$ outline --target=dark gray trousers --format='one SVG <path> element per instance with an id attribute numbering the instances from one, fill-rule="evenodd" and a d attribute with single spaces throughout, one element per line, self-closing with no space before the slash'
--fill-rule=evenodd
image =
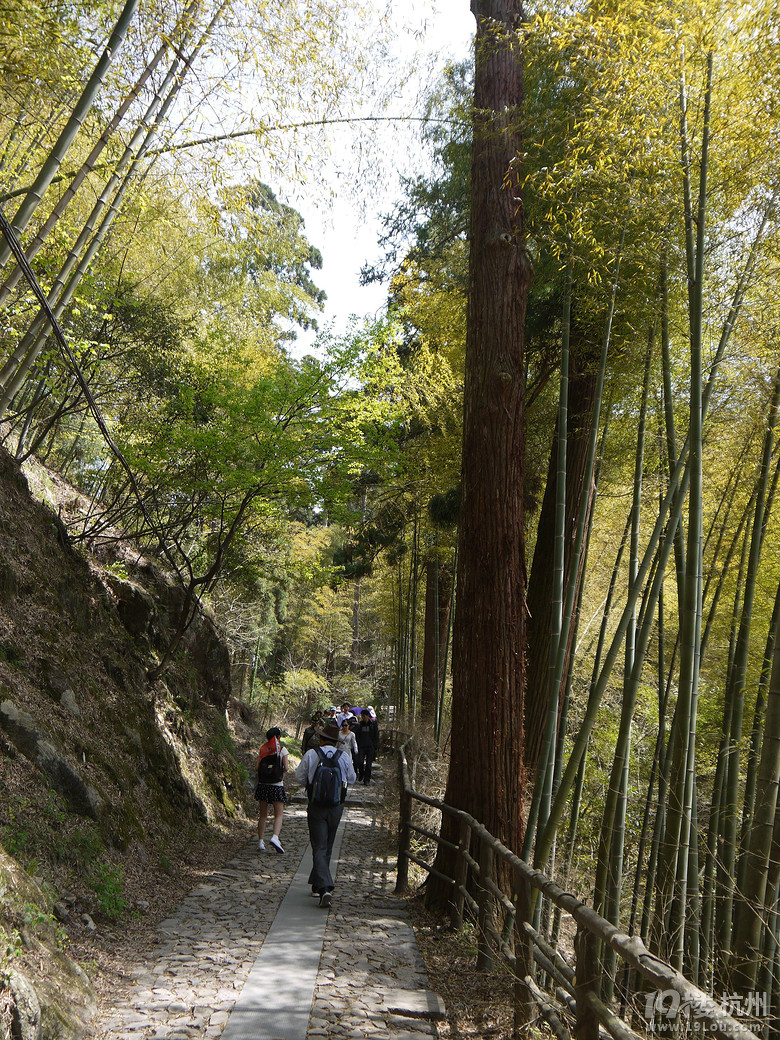
<path id="1" fill-rule="evenodd" d="M 325 806 L 310 804 L 307 811 L 308 827 L 313 858 L 313 864 L 309 879 L 309 883 L 316 892 L 332 891 L 335 887 L 330 867 L 330 860 L 335 837 L 343 811 L 343 805 Z"/>

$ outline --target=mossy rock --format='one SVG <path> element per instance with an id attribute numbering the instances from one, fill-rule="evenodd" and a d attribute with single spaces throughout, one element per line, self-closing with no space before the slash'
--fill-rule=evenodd
<path id="1" fill-rule="evenodd" d="M 0 925 L 7 935 L 18 935 L 21 939 L 21 945 L 10 972 L 11 984 L 8 988 L 17 1010 L 13 1036 L 35 1035 L 36 1040 L 78 1040 L 85 1035 L 96 1009 L 96 999 L 93 987 L 83 970 L 58 947 L 58 931 L 48 915 L 50 901 L 45 892 L 4 849 L 0 846 Z M 28 917 L 31 907 L 39 911 L 39 920 L 33 925 L 20 924 Z"/>

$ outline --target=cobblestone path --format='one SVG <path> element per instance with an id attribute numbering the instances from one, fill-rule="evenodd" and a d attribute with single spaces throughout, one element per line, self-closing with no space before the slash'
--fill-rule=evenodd
<path id="1" fill-rule="evenodd" d="M 438 998 L 428 991 L 428 982 L 403 902 L 393 896 L 395 853 L 391 837 L 381 824 L 376 803 L 382 786 L 355 790 L 351 796 L 362 800 L 346 806 L 332 910 L 324 911 L 311 899 L 311 924 L 306 910 L 305 927 L 290 929 L 288 955 L 279 966 L 279 979 L 266 963 L 262 993 L 249 997 L 247 981 L 263 962 L 263 944 L 272 926 L 287 948 L 284 901 L 300 900 L 306 874 L 294 878 L 309 847 L 304 804 L 288 805 L 282 835 L 286 854 L 258 853 L 253 839 L 239 855 L 196 887 L 157 930 L 157 941 L 145 962 L 132 965 L 111 1009 L 95 1025 L 95 1040 L 188 1040 L 220 1038 L 236 1008 L 236 1015 L 226 1033 L 263 1040 L 323 1040 L 328 1037 L 358 1040 L 423 1040 L 436 1035 L 435 1020 L 444 1013 Z M 315 983 L 301 1002 L 311 1001 L 294 1016 L 276 1012 L 287 972 L 293 972 L 297 957 L 320 957 Z M 252 1022 L 252 1026 L 236 1031 L 235 1022 Z"/>

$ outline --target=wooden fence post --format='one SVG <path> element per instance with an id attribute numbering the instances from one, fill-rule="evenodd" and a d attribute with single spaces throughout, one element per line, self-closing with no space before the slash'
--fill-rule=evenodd
<path id="1" fill-rule="evenodd" d="M 494 881 L 494 849 L 483 837 L 480 842 L 480 864 L 478 910 L 478 940 L 477 969 L 486 971 L 491 969 L 495 963 L 495 952 L 491 938 L 495 934 L 494 913 L 494 897 L 488 886 L 488 881 Z"/>
<path id="2" fill-rule="evenodd" d="M 578 926 L 575 942 L 575 977 L 574 982 L 576 1005 L 576 1019 L 574 1029 L 575 1040 L 599 1040 L 599 1021 L 588 1000 L 588 992 L 599 996 L 599 973 L 600 969 L 599 950 L 599 940 L 582 926 Z"/>
<path id="3" fill-rule="evenodd" d="M 409 861 L 408 857 L 411 833 L 410 828 L 412 809 L 412 797 L 404 787 L 402 777 L 402 784 L 399 815 L 399 838 L 397 862 L 397 877 L 395 889 L 396 894 L 406 894 L 409 888 L 408 881 Z"/>
<path id="4" fill-rule="evenodd" d="M 537 1017 L 535 1001 L 525 980 L 529 977 L 533 979 L 535 974 L 533 940 L 524 927 L 526 922 L 530 924 L 532 915 L 530 885 L 516 868 L 514 872 L 515 900 L 514 935 L 515 969 L 514 998 L 514 1022 L 513 1037 L 517 1040 L 530 1035 L 530 1029 Z"/>
<path id="5" fill-rule="evenodd" d="M 463 924 L 463 911 L 465 899 L 465 889 L 468 877 L 469 865 L 465 854 L 469 852 L 471 836 L 471 829 L 469 823 L 465 820 L 461 820 L 460 825 L 458 845 L 460 850 L 457 856 L 453 872 L 454 876 L 454 894 L 451 915 L 451 924 L 454 930 L 459 930 Z"/>

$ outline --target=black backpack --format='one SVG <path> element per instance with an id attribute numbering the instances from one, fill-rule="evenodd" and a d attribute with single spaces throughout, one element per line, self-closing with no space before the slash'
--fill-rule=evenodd
<path id="1" fill-rule="evenodd" d="M 340 764 L 341 754 L 340 750 L 330 756 L 326 755 L 320 747 L 314 748 L 318 756 L 319 760 L 312 782 L 310 793 L 310 802 L 315 805 L 328 806 L 338 805 L 342 801 L 346 791 Z"/>
<path id="2" fill-rule="evenodd" d="M 283 777 L 283 771 L 282 755 L 277 751 L 273 751 L 259 759 L 257 771 L 257 777 L 258 783 L 265 784 L 277 784 L 281 782 Z"/>

